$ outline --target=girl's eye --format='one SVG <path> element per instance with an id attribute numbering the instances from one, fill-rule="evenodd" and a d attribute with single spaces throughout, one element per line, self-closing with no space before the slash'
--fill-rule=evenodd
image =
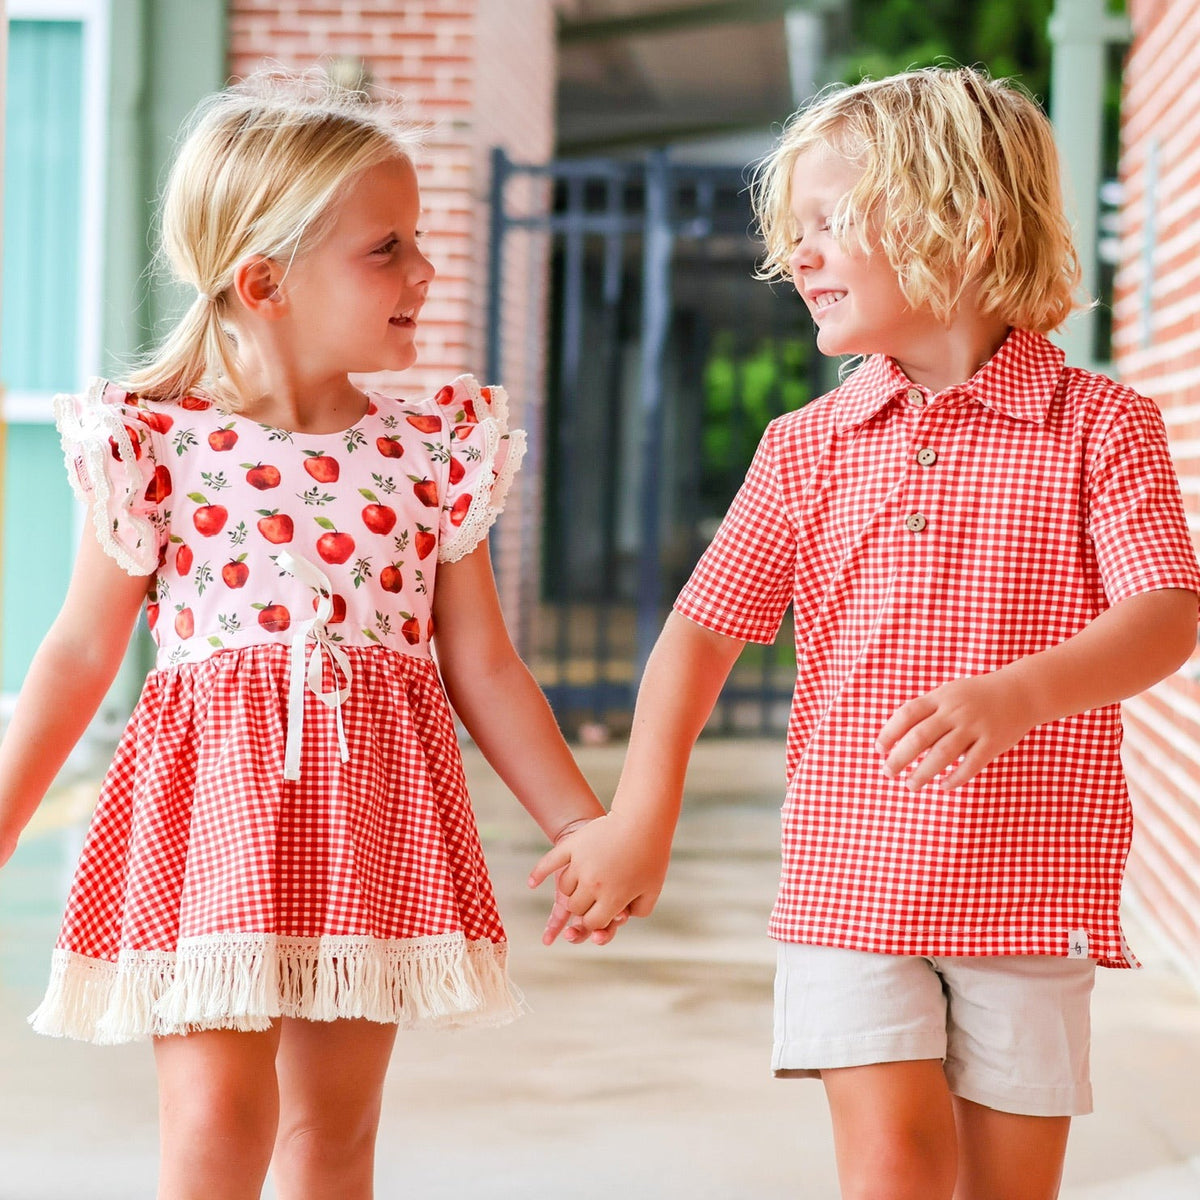
<path id="1" fill-rule="evenodd" d="M 392 253 L 398 244 L 398 239 L 392 238 L 377 248 L 373 253 L 386 255 Z"/>

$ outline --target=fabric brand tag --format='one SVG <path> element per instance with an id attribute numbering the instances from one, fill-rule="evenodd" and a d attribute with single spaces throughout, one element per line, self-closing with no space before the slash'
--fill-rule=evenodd
<path id="1" fill-rule="evenodd" d="M 1067 939 L 1068 946 L 1067 957 L 1075 959 L 1085 959 L 1089 957 L 1089 938 L 1086 930 L 1073 930 L 1068 932 Z"/>

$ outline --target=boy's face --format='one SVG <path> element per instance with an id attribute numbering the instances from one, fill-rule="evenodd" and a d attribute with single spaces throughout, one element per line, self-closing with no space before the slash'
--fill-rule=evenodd
<path id="1" fill-rule="evenodd" d="M 867 255 L 854 242 L 843 248 L 830 232 L 829 221 L 838 202 L 859 180 L 863 167 L 832 150 L 819 147 L 802 152 L 796 159 L 791 176 L 791 211 L 794 223 L 793 246 L 789 261 L 793 281 L 818 328 L 818 348 L 826 355 L 885 353 L 904 363 L 918 346 L 944 329 L 931 312 L 913 311 L 901 291 L 897 275 L 880 248 Z"/>

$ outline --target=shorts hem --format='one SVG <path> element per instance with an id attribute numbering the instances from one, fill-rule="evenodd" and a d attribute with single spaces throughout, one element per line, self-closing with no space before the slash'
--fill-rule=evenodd
<path id="1" fill-rule="evenodd" d="M 1090 1115 L 1093 1110 L 1093 1091 L 1090 1083 L 1061 1087 L 1024 1087 L 964 1069 L 956 1070 L 952 1064 L 946 1063 L 946 1073 L 951 1093 L 960 1098 L 1002 1112 L 1024 1116 L 1047 1117 L 1072 1117 Z"/>
<path id="2" fill-rule="evenodd" d="M 772 1056 L 772 1073 L 779 1078 L 806 1078 L 819 1077 L 821 1071 L 896 1062 L 929 1059 L 944 1060 L 946 1049 L 944 1035 L 928 1032 L 901 1036 L 892 1035 L 819 1042 L 790 1040 L 775 1044 Z"/>

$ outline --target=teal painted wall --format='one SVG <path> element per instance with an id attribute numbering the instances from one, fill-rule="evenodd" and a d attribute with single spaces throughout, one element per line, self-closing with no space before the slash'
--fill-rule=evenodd
<path id="1" fill-rule="evenodd" d="M 2 325 L 0 329 L 0 376 L 9 390 L 54 392 L 79 386 L 78 342 L 83 36 L 81 23 L 64 21 L 14 21 L 9 24 L 5 129 Z M 73 559 L 74 510 L 55 427 L 49 424 L 15 424 L 8 428 L 5 444 L 3 527 L 3 577 L 0 581 L 0 688 L 15 692 L 64 595 Z"/>

